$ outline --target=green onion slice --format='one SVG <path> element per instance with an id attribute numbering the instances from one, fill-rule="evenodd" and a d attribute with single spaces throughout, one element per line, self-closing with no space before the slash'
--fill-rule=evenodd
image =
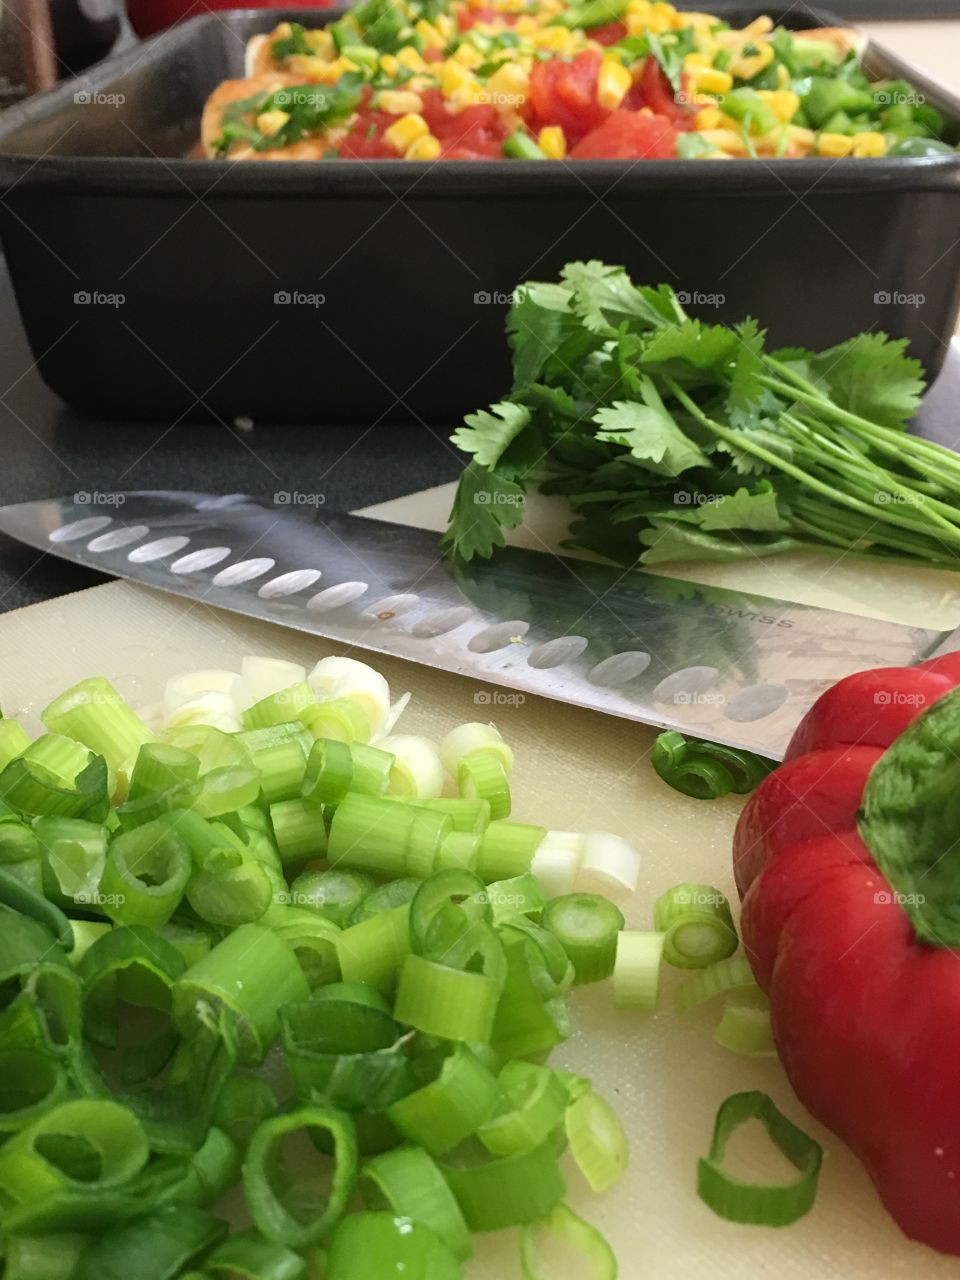
<path id="1" fill-rule="evenodd" d="M 341 928 L 355 922 L 352 918 L 366 897 L 376 887 L 372 877 L 362 872 L 338 868 L 324 871 L 308 870 L 297 877 L 290 886 L 291 905 L 315 911 Z"/>
<path id="2" fill-rule="evenodd" d="M 337 806 L 351 789 L 354 765 L 351 749 L 345 742 L 322 738 L 315 741 L 310 751 L 302 786 L 302 796 L 309 804 Z"/>
<path id="3" fill-rule="evenodd" d="M 74 935 L 72 923 L 57 906 L 47 900 L 42 893 L 35 891 L 4 867 L 0 866 L 0 905 L 28 918 L 45 927 L 64 950 L 71 951 L 74 945 Z M 2 951 L 0 951 L 0 964 L 2 964 Z"/>
<path id="4" fill-rule="evenodd" d="M 618 1116 L 611 1106 L 601 1097 L 590 1089 L 574 1097 L 564 1113 L 564 1125 L 571 1152 L 582 1174 L 594 1192 L 606 1191 L 620 1180 L 627 1168 L 629 1156 L 627 1138 Z"/>
<path id="5" fill-rule="evenodd" d="M 491 1159 L 481 1145 L 466 1146 L 440 1161 L 440 1167 L 457 1200 L 469 1229 L 479 1232 L 495 1230 L 542 1220 L 562 1201 L 566 1188 L 559 1166 L 556 1144 L 549 1140 L 536 1148 L 504 1158 Z"/>
<path id="6" fill-rule="evenodd" d="M 489 920 L 492 914 L 487 901 L 483 881 L 469 871 L 448 870 L 436 873 L 422 883 L 412 901 L 410 911 L 410 930 L 414 950 L 422 954 L 426 948 L 431 927 L 446 907 L 455 906 L 459 908 L 464 928 L 475 920 Z"/>
<path id="7" fill-rule="evenodd" d="M 54 734 L 49 734 L 35 740 L 23 754 L 13 759 L 0 773 L 0 800 L 27 817 L 53 816 L 103 818 L 108 808 L 108 770 L 104 758 L 91 752 L 73 739 Z"/>
<path id="8" fill-rule="evenodd" d="M 747 1056 L 773 1056 L 776 1051 L 770 1020 L 769 1003 L 764 993 L 758 987 L 755 991 L 741 990 L 731 992 L 727 997 L 723 1013 L 714 1034 L 715 1041 L 734 1052 Z"/>
<path id="9" fill-rule="evenodd" d="M 664 944 L 664 934 L 623 930 L 618 937 L 613 977 L 614 1003 L 619 1007 L 630 1007 L 648 1011 L 655 1009 L 658 997 Z"/>
<path id="10" fill-rule="evenodd" d="M 247 1231 L 232 1236 L 221 1244 L 205 1259 L 203 1276 L 225 1276 L 229 1280 L 307 1280 L 306 1264 L 301 1256 L 285 1246 L 266 1239 L 255 1231 Z"/>
<path id="11" fill-rule="evenodd" d="M 663 957 L 666 962 L 679 968 L 702 968 L 730 956 L 738 947 L 738 937 L 727 898 L 711 885 L 682 883 L 669 889 L 657 899 L 654 908 L 654 928 L 665 935 Z"/>
<path id="12" fill-rule="evenodd" d="M 507 1156 L 521 1153 L 539 1146 L 555 1131 L 563 1118 L 568 1102 L 568 1094 L 560 1076 L 547 1067 L 521 1061 L 506 1063 L 497 1079 L 505 1098 L 503 1109 L 480 1128 L 477 1137 L 492 1155 Z"/>
<path id="13" fill-rule="evenodd" d="M 279 1031 L 279 1011 L 284 1005 L 307 997 L 308 987 L 292 949 L 270 929 L 254 924 L 244 924 L 228 935 L 183 975 L 174 987 L 174 1018 L 184 1035 L 189 1036 L 198 1024 L 208 1024 L 216 1008 L 227 1009 L 237 1020 L 241 1062 L 259 1062 Z"/>
<path id="14" fill-rule="evenodd" d="M 694 974 L 675 992 L 675 1005 L 677 1012 L 682 1013 L 695 1006 L 728 991 L 755 990 L 757 985 L 747 957 L 742 951 L 725 958 Z"/>
<path id="15" fill-rule="evenodd" d="M 24 1128 L 67 1097 L 70 1087 L 64 1064 L 38 1048 L 3 1046 L 0 1050 L 0 1133 L 10 1133 Z"/>
<path id="16" fill-rule="evenodd" d="M 270 805 L 270 819 L 277 848 L 283 865 L 298 864 L 302 866 L 305 859 L 323 857 L 327 847 L 327 832 L 322 809 L 301 798 L 294 798 Z"/>
<path id="17" fill-rule="evenodd" d="M 406 1218 L 429 1227 L 457 1258 L 464 1260 L 471 1256 L 472 1250 L 468 1229 L 455 1199 L 438 1166 L 428 1153 L 421 1148 L 410 1146 L 381 1154 L 368 1162 L 360 1175 L 360 1189 L 366 1206 L 372 1210 L 389 1210 L 398 1218 Z"/>
<path id="18" fill-rule="evenodd" d="M 423 1032 L 446 1040 L 484 1043 L 490 1040 L 503 983 L 484 974 L 455 969 L 414 954 L 405 957 L 400 973 L 395 1008 L 398 1021 Z"/>
<path id="19" fill-rule="evenodd" d="M 517 877 L 530 871 L 535 854 L 547 834 L 546 828 L 536 825 L 513 822 L 500 819 L 490 823 L 483 833 L 480 844 L 478 863 L 478 874 L 486 881 L 491 881 Z"/>
<path id="20" fill-rule="evenodd" d="M 336 943 L 342 978 L 347 982 L 363 982 L 383 993 L 391 993 L 395 988 L 400 967 L 410 950 L 409 903 L 389 910 L 381 911 L 341 932 Z"/>
<path id="21" fill-rule="evenodd" d="M 95 677 L 76 684 L 50 703 L 40 716 L 51 733 L 64 735 L 82 744 L 104 758 L 113 774 L 129 776 L 141 747 L 154 740 L 154 736 L 106 679 Z"/>
<path id="22" fill-rule="evenodd" d="M 172 1203 L 132 1222 L 123 1224 L 101 1236 L 82 1259 L 76 1274 L 76 1280 L 128 1280 L 135 1275 L 138 1280 L 174 1280 L 195 1260 L 226 1235 L 227 1224 L 196 1207 Z"/>
<path id="23" fill-rule="evenodd" d="M 815 1198 L 823 1148 L 779 1111 L 768 1094 L 756 1091 L 732 1095 L 723 1102 L 718 1111 L 708 1156 L 700 1159 L 698 1167 L 698 1194 L 717 1215 L 734 1222 L 771 1226 L 784 1226 L 794 1222 L 809 1211 Z M 775 1146 L 798 1170 L 798 1179 L 788 1184 L 767 1184 L 746 1182 L 731 1175 L 722 1166 L 728 1140 L 737 1128 L 752 1119 L 759 1119 Z"/>
<path id="24" fill-rule="evenodd" d="M 597 1229 L 576 1214 L 566 1205 L 557 1205 L 541 1222 L 525 1225 L 521 1232 L 521 1261 L 524 1280 L 554 1280 L 556 1263 L 543 1256 L 548 1251 L 558 1258 L 562 1256 L 564 1271 L 580 1280 L 616 1280 L 618 1273 L 616 1258 L 609 1244 Z"/>
<path id="25" fill-rule="evenodd" d="M 330 827 L 327 856 L 331 865 L 352 867 L 393 878 L 406 874 L 408 841 L 417 810 L 414 806 L 398 803 L 389 799 L 348 793 L 337 807 Z"/>
<path id="26" fill-rule="evenodd" d="M 255 803 L 260 792 L 260 771 L 255 764 L 249 748 L 243 743 L 238 735 L 228 734 L 210 726 L 192 725 L 165 731 L 166 741 L 196 755 L 200 763 L 199 777 L 201 789 L 193 807 L 203 817 L 216 817 Z"/>
<path id="27" fill-rule="evenodd" d="M 486 800 L 490 806 L 490 812 L 493 819 L 508 818 L 511 811 L 511 797 L 508 777 L 501 755 L 493 748 L 481 748 L 466 754 L 459 762 L 457 781 L 461 797 L 470 800 Z M 498 878 L 510 872 L 501 872 L 492 878 Z"/>
<path id="28" fill-rule="evenodd" d="M 347 1209 L 356 1182 L 358 1157 L 354 1125 L 348 1114 L 331 1107 L 309 1106 L 268 1119 L 259 1126 L 251 1139 L 243 1169 L 243 1183 L 248 1207 L 257 1228 L 270 1240 L 297 1249 L 317 1243 L 326 1237 Z M 333 1141 L 333 1170 L 328 1193 L 311 1188 L 309 1181 L 299 1173 L 290 1181 L 286 1176 L 282 1147 L 287 1136 L 316 1129 L 325 1131 Z"/>
<path id="29" fill-rule="evenodd" d="M 418 1090 L 395 1102 L 388 1110 L 389 1119 L 408 1140 L 421 1146 L 435 1157 L 443 1155 L 477 1132 L 501 1105 L 502 1095 L 497 1079 L 471 1049 L 464 1045 L 460 1045 L 444 1060 L 438 1077 Z"/>
<path id="30" fill-rule="evenodd" d="M 602 980 L 613 973 L 616 959 L 618 935 L 625 925 L 623 913 L 607 899 L 595 894 L 575 893 L 551 900 L 543 910 L 542 923 L 559 941 L 574 968 L 576 984 L 584 984 Z"/>
<path id="31" fill-rule="evenodd" d="M 217 1100 L 214 1115 L 215 1124 L 225 1132 L 239 1149 L 245 1151 L 257 1126 L 278 1110 L 278 1100 L 275 1092 L 268 1082 L 259 1076 L 235 1075 L 225 1082 Z"/>
<path id="32" fill-rule="evenodd" d="M 79 1261 L 91 1242 L 87 1236 L 79 1233 L 59 1232 L 51 1235 L 8 1235 L 4 1241 L 4 1280 L 74 1280 Z M 13 722 L 0 720 L 0 726 Z"/>
<path id="33" fill-rule="evenodd" d="M 349 923 L 354 926 L 381 912 L 409 905 L 414 899 L 422 885 L 422 881 L 412 877 L 395 879 L 374 887 L 371 880 L 371 887 L 352 914 Z"/>
<path id="34" fill-rule="evenodd" d="M 360 1212 L 349 1216 L 340 1223 L 331 1238 L 324 1275 L 326 1280 L 385 1280 L 389 1277 L 408 1277 L 412 1280 L 462 1280 L 462 1270 L 456 1257 L 426 1225 L 407 1218 L 398 1218 L 387 1212 Z"/>
<path id="35" fill-rule="evenodd" d="M 175 829 L 161 822 L 153 821 L 114 836 L 109 846 L 97 902 L 104 912 L 120 924 L 159 927 L 168 921 L 180 903 L 192 872 L 192 864 L 189 849 Z"/>
<path id="36" fill-rule="evenodd" d="M 753 790 L 775 766 L 775 762 L 747 751 L 696 739 L 688 739 L 678 732 L 670 730 L 659 734 L 653 745 L 651 761 L 656 772 L 668 785 L 688 796 L 698 799 L 716 799 L 731 792 L 745 794 Z"/>

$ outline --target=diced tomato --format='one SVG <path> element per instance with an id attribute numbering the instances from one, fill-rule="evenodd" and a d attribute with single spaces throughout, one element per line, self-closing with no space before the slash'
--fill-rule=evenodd
<path id="1" fill-rule="evenodd" d="M 428 47 L 421 55 L 425 62 L 436 62 L 444 60 L 444 53 L 443 49 L 432 47 Z"/>
<path id="2" fill-rule="evenodd" d="M 476 104 L 455 113 L 449 110 L 439 89 L 429 89 L 421 93 L 422 105 L 421 112 L 433 135 L 440 140 L 443 157 L 449 159 L 468 159 L 499 158 L 502 154 L 502 143 L 509 134 L 510 129 L 504 119 L 492 104 Z"/>
<path id="3" fill-rule="evenodd" d="M 641 74 L 623 104 L 626 108 L 635 110 L 644 106 L 649 107 L 654 114 L 666 117 L 679 130 L 691 130 L 694 126 L 694 112 L 676 101 L 672 86 L 654 56 L 649 54 L 644 63 Z"/>
<path id="4" fill-rule="evenodd" d="M 570 62 L 554 58 L 537 63 L 533 68 L 530 79 L 530 96 L 523 113 L 534 134 L 544 126 L 558 125 L 563 128 L 568 144 L 574 143 L 599 125 L 608 113 L 597 101 L 597 81 L 602 55 L 593 49 L 577 54 Z"/>
<path id="5" fill-rule="evenodd" d="M 597 27 L 591 28 L 587 33 L 589 38 L 605 46 L 613 45 L 627 36 L 628 30 L 624 23 L 617 21 Z"/>
<path id="6" fill-rule="evenodd" d="M 516 23 L 519 14 L 500 12 L 492 8 L 483 8 L 478 10 L 462 10 L 457 13 L 457 20 L 459 29 L 462 34 L 467 31 L 478 22 L 501 22 L 506 25 L 511 26 Z"/>
<path id="7" fill-rule="evenodd" d="M 397 117 L 389 113 L 361 107 L 349 131 L 335 146 L 342 157 L 368 159 L 396 158 L 397 153 L 383 138 L 385 131 L 396 121 Z"/>
<path id="8" fill-rule="evenodd" d="M 676 156 L 677 131 L 672 122 L 664 117 L 621 108 L 610 114 L 608 118 L 586 135 L 569 153 L 572 159 L 653 159 L 672 158 Z"/>

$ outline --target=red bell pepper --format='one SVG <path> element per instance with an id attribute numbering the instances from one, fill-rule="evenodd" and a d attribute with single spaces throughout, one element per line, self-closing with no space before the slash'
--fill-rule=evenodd
<path id="1" fill-rule="evenodd" d="M 863 1161 L 887 1209 L 908 1236 L 948 1253 L 960 1253 L 960 815 L 960 691 L 960 653 L 909 668 L 886 668 L 849 676 L 822 695 L 797 729 L 784 765 L 761 782 L 741 814 L 734 840 L 734 867 L 743 905 L 741 934 L 757 980 L 769 996 L 773 1029 L 780 1056 L 798 1097 L 816 1117 L 841 1137 Z"/>

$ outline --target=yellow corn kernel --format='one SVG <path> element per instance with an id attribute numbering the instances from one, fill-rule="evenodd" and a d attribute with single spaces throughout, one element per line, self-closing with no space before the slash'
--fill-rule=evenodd
<path id="1" fill-rule="evenodd" d="M 334 83 L 344 74 L 350 71 L 360 71 L 359 65 L 348 58 L 341 56 L 335 62 L 324 65 L 321 78 L 326 83 Z"/>
<path id="2" fill-rule="evenodd" d="M 651 0 L 629 0 L 626 10 L 628 15 L 636 16 L 645 18 L 649 16 L 652 6 Z"/>
<path id="3" fill-rule="evenodd" d="M 513 30 L 520 36 L 530 36 L 539 29 L 539 24 L 532 16 L 524 14 L 519 17 L 513 27 Z"/>
<path id="4" fill-rule="evenodd" d="M 382 54 L 379 59 L 379 64 L 380 68 L 387 76 L 394 77 L 398 74 L 399 64 L 396 56 L 392 54 Z"/>
<path id="5" fill-rule="evenodd" d="M 762 15 L 749 24 L 739 32 L 741 42 L 748 42 L 754 39 L 770 32 L 773 28 L 773 21 L 771 17 L 767 15 Z"/>
<path id="6" fill-rule="evenodd" d="M 421 97 L 417 93 L 406 90 L 381 90 L 376 98 L 375 106 L 379 109 L 394 115 L 400 116 L 412 113 L 418 113 L 422 110 L 423 104 Z"/>
<path id="7" fill-rule="evenodd" d="M 845 157 L 851 154 L 853 148 L 854 138 L 845 135 L 833 133 L 820 133 L 817 139 L 817 155 L 833 157 Z"/>
<path id="8" fill-rule="evenodd" d="M 475 67 L 481 65 L 484 60 L 484 56 L 480 50 L 475 47 L 472 43 L 465 42 L 460 45 L 452 56 L 453 60 L 469 68 Z"/>
<path id="9" fill-rule="evenodd" d="M 425 19 L 421 19 L 415 25 L 414 29 L 422 38 L 427 48 L 444 49 L 446 42 L 443 37 L 433 24 Z"/>
<path id="10" fill-rule="evenodd" d="M 441 144 L 436 137 L 428 133 L 414 141 L 407 149 L 404 154 L 404 158 L 409 160 L 432 161 L 438 159 L 441 153 Z"/>
<path id="11" fill-rule="evenodd" d="M 535 47 L 563 54 L 571 51 L 577 42 L 573 32 L 561 26 L 548 26 L 546 27 L 538 27 L 531 35 L 531 40 Z"/>
<path id="12" fill-rule="evenodd" d="M 691 70 L 695 68 L 708 67 L 712 66 L 712 59 L 706 52 L 694 52 L 688 54 L 684 57 L 683 64 L 685 70 Z"/>
<path id="13" fill-rule="evenodd" d="M 455 33 L 455 27 L 453 19 L 447 14 L 438 14 L 434 20 L 434 24 L 439 33 L 444 37 L 445 41 L 449 41 Z"/>
<path id="14" fill-rule="evenodd" d="M 306 81 L 315 81 L 322 78 L 326 73 L 331 63 L 320 56 L 296 54 L 285 60 L 285 68 L 295 75 L 302 78 Z"/>
<path id="15" fill-rule="evenodd" d="M 470 70 L 461 63 L 451 58 L 440 65 L 439 75 L 441 90 L 444 95 L 448 96 L 472 82 L 474 78 Z"/>
<path id="16" fill-rule="evenodd" d="M 791 124 L 788 128 L 788 134 L 792 142 L 801 146 L 812 147 L 817 135 L 808 128 Z"/>
<path id="17" fill-rule="evenodd" d="M 403 116 L 387 129 L 384 134 L 384 139 L 395 151 L 405 154 L 412 144 L 429 133 L 429 127 L 421 115 L 414 113 Z"/>
<path id="18" fill-rule="evenodd" d="M 520 66 L 507 62 L 491 75 L 486 84 L 487 100 L 500 107 L 520 105 L 528 96 L 530 87 L 529 76 Z"/>
<path id="19" fill-rule="evenodd" d="M 709 29 L 717 24 L 717 16 L 700 12 L 685 12 L 677 14 L 677 17 L 683 26 L 690 26 L 698 30 L 702 28 Z"/>
<path id="20" fill-rule="evenodd" d="M 723 119 L 723 115 L 717 106 L 707 106 L 698 111 L 695 117 L 695 126 L 697 130 L 715 129 L 720 127 Z"/>
<path id="21" fill-rule="evenodd" d="M 766 101 L 777 118 L 782 123 L 789 123 L 796 114 L 800 106 L 800 98 L 795 92 L 788 90 L 777 90 L 773 91 L 760 91 L 761 98 Z"/>
<path id="22" fill-rule="evenodd" d="M 256 124 L 258 129 L 262 134 L 271 135 L 280 131 L 290 118 L 290 113 L 277 109 L 262 113 L 257 117 Z"/>
<path id="23" fill-rule="evenodd" d="M 734 76 L 746 80 L 752 79 L 774 59 L 774 51 L 772 45 L 766 41 L 757 45 L 759 52 L 750 56 L 741 55 L 731 60 L 730 69 Z"/>
<path id="24" fill-rule="evenodd" d="M 402 48 L 396 56 L 398 63 L 415 72 L 424 72 L 428 70 L 428 66 L 417 50 L 412 46 L 407 45 Z"/>
<path id="25" fill-rule="evenodd" d="M 633 81 L 630 71 L 617 60 L 613 58 L 605 58 L 600 66 L 597 85 L 596 98 L 599 105 L 609 111 L 617 109 L 632 86 Z"/>
<path id="26" fill-rule="evenodd" d="M 567 149 L 565 134 L 561 126 L 546 126 L 540 130 L 537 142 L 548 158 L 557 160 L 565 158 Z"/>
<path id="27" fill-rule="evenodd" d="M 881 132 L 865 131 L 854 136 L 853 142 L 852 155 L 856 157 L 880 157 L 887 154 L 887 140 Z"/>
<path id="28" fill-rule="evenodd" d="M 778 63 L 776 70 L 778 89 L 784 89 L 788 88 L 791 79 L 789 69 L 782 63 Z"/>
<path id="29" fill-rule="evenodd" d="M 419 74 L 411 77 L 405 84 L 405 88 L 413 93 L 420 94 L 436 86 L 436 81 L 435 77 L 429 74 Z"/>
<path id="30" fill-rule="evenodd" d="M 743 156 L 747 154 L 747 146 L 739 133 L 729 129 L 722 129 L 701 130 L 700 133 L 704 140 L 728 154 Z"/>
<path id="31" fill-rule="evenodd" d="M 304 33 L 304 41 L 313 53 L 330 59 L 335 56 L 336 47 L 332 35 L 326 30 L 318 29 Z"/>
<path id="32" fill-rule="evenodd" d="M 728 72 L 712 68 L 702 68 L 694 71 L 691 75 L 692 85 L 697 92 L 704 92 L 714 94 L 724 94 L 730 91 L 733 85 L 733 78 Z"/>

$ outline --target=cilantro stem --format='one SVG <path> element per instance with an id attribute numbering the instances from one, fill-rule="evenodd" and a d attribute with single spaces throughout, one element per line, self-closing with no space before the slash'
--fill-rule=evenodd
<path id="1" fill-rule="evenodd" d="M 917 532 L 917 525 L 893 509 L 876 506 L 821 480 L 768 449 L 745 434 L 722 425 L 707 416 L 696 402 L 670 377 L 665 380 L 675 397 L 701 425 L 714 434 L 761 459 L 771 466 L 791 476 L 802 484 L 816 491 L 833 503 L 838 503 L 872 517 L 878 521 Z M 943 534 L 960 547 L 960 529 L 951 526 Z M 830 407 L 836 413 L 842 412 L 834 406 Z"/>

